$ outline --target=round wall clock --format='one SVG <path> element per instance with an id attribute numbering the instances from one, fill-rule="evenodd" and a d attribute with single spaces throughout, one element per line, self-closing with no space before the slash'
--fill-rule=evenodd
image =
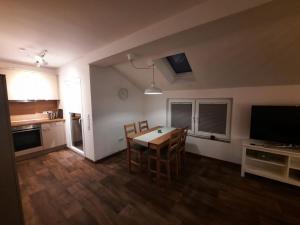
<path id="1" fill-rule="evenodd" d="M 120 88 L 118 92 L 118 97 L 122 100 L 126 100 L 128 97 L 128 89 L 124 88 Z"/>

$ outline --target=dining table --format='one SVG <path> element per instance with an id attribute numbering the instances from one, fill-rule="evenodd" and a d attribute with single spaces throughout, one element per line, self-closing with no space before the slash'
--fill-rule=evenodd
<path id="1" fill-rule="evenodd" d="M 157 172 L 156 174 L 157 182 L 159 182 L 160 178 L 160 173 L 161 165 L 160 161 L 161 157 L 161 149 L 162 149 L 167 146 L 172 133 L 178 131 L 178 128 L 160 126 L 156 126 L 145 131 L 140 132 L 133 134 L 132 134 L 127 137 L 130 142 L 145 146 L 152 150 L 156 150 L 157 159 L 156 168 Z"/>

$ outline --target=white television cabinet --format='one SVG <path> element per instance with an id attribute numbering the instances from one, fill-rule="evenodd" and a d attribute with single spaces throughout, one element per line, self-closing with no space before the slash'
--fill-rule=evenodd
<path id="1" fill-rule="evenodd" d="M 244 177 L 246 172 L 248 173 L 264 177 L 286 183 L 298 186 L 300 187 L 300 149 L 279 147 L 278 146 L 270 145 L 259 142 L 248 140 L 243 143 L 242 165 L 241 170 L 241 176 Z"/>

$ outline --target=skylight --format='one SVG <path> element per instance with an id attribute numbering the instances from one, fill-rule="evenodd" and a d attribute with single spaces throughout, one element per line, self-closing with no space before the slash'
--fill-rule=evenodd
<path id="1" fill-rule="evenodd" d="M 192 72 L 192 70 L 187 58 L 185 54 L 186 53 L 179 53 L 179 54 L 168 56 L 166 58 L 176 74 L 180 74 L 185 73 Z"/>

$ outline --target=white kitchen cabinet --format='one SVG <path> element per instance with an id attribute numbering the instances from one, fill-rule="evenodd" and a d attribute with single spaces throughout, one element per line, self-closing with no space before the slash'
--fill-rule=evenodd
<path id="1" fill-rule="evenodd" d="M 6 75 L 8 94 L 8 99 L 11 100 L 59 100 L 58 91 L 58 80 L 57 75 L 41 72 L 35 71 L 31 71 L 15 69 L 16 70 L 12 70 L 2 71 Z"/>
<path id="2" fill-rule="evenodd" d="M 64 122 L 52 122 L 54 123 L 50 123 L 42 124 L 42 133 L 43 147 L 44 149 L 48 149 L 64 145 L 66 144 L 65 130 L 65 126 Z"/>

